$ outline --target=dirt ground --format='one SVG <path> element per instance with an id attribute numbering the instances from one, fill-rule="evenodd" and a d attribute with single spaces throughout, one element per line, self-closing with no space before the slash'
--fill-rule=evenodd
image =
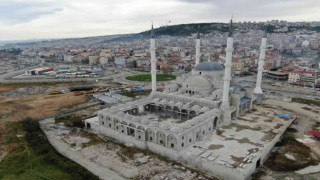
<path id="1" fill-rule="evenodd" d="M 40 119 L 46 116 L 51 116 L 56 114 L 68 108 L 87 102 L 89 99 L 84 95 L 78 96 L 74 96 L 73 93 L 66 93 L 68 94 L 50 95 L 37 95 L 24 97 L 16 99 L 12 97 L 6 97 L 0 96 L 0 123 L 8 121 L 17 121 L 25 119 L 26 117 L 30 117 L 36 119 Z"/>
<path id="2" fill-rule="evenodd" d="M 320 114 L 313 111 L 306 109 L 312 109 L 316 107 L 303 104 L 293 102 L 291 103 L 269 99 L 264 103 L 275 108 L 283 108 L 298 116 L 296 123 L 293 124 L 288 128 L 295 131 L 287 131 L 287 135 L 295 139 L 306 139 L 308 131 L 313 129 L 316 123 L 316 122 L 320 122 Z M 304 161 L 312 163 L 307 159 L 300 159 L 304 157 L 311 159 L 320 159 L 320 141 L 315 141 L 310 143 L 301 143 L 297 142 L 291 143 L 286 143 L 281 147 L 277 147 L 277 152 L 280 157 L 291 165 L 298 162 L 298 165 L 302 165 Z M 264 172 L 266 174 L 259 179 L 291 179 L 319 179 L 320 173 L 301 175 L 298 174 L 293 171 L 274 171 L 264 166 L 265 167 L 260 168 L 260 172 Z M 272 161 L 272 156 L 266 161 Z M 307 156 L 301 156 L 305 154 Z M 286 166 L 282 168 L 287 168 Z M 275 162 L 271 162 L 274 164 Z M 310 148 L 310 150 L 307 149 Z M 308 153 L 311 152 L 311 154 Z"/>
<path id="3" fill-rule="evenodd" d="M 0 93 L 3 92 L 5 92 L 17 89 L 17 87 L 11 86 L 0 86 Z"/>

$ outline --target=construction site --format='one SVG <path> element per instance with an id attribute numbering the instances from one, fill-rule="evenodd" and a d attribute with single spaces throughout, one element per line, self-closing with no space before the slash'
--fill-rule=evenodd
<path id="1" fill-rule="evenodd" d="M 13 121 L 17 122 L 29 117 L 37 120 L 48 119 L 40 123 L 43 130 L 46 134 L 49 141 L 57 151 L 81 165 L 102 179 L 109 177 L 116 179 L 148 179 L 152 178 L 161 179 L 214 179 L 216 178 L 196 168 L 187 166 L 185 162 L 180 163 L 162 157 L 147 151 L 138 149 L 129 145 L 125 146 L 112 139 L 100 137 L 72 124 L 68 123 L 71 118 L 78 122 L 96 115 L 97 110 L 120 103 L 131 102 L 131 98 L 113 92 L 119 92 L 129 87 L 118 84 L 111 84 L 107 86 L 98 86 L 94 84 L 66 84 L 42 85 L 35 86 L 22 85 L 16 86 L 10 85 L 0 86 L 0 115 L 2 132 L 1 137 L 3 145 L 7 136 L 4 127 Z M 264 117 L 260 124 L 274 123 L 273 132 L 286 127 L 280 124 L 284 123 L 289 125 L 286 131 L 271 151 L 264 164 L 259 165 L 258 170 L 253 174 L 253 178 L 262 179 L 272 178 L 277 179 L 291 178 L 296 179 L 302 178 L 315 179 L 320 175 L 319 171 L 320 141 L 307 133 L 311 130 L 319 130 L 319 110 L 316 106 L 272 100 L 267 100 L 263 106 L 257 108 L 247 117 L 239 117 L 236 128 L 225 126 L 215 131 L 206 141 L 212 141 L 207 147 L 200 143 L 187 149 L 185 155 L 191 157 L 203 150 L 197 159 L 208 154 L 209 158 L 219 151 L 227 152 L 229 146 L 227 142 L 239 144 L 232 149 L 242 146 L 250 148 L 243 150 L 244 156 L 236 156 L 231 153 L 224 153 L 223 157 L 214 157 L 218 164 L 223 162 L 226 169 L 236 166 L 240 169 L 246 169 L 251 166 L 246 165 L 255 158 L 254 154 L 260 152 L 252 146 L 261 146 L 256 141 L 257 133 L 262 130 L 268 132 L 266 126 L 255 126 L 250 123 L 253 119 L 257 120 L 258 116 Z M 5 160 L 15 147 L 19 147 L 18 143 L 11 143 L 10 146 L 1 146 L 1 160 Z M 291 122 L 275 115 L 280 114 L 290 114 L 296 118 Z M 241 134 L 246 125 L 250 128 L 253 134 L 242 138 Z M 272 132 L 261 137 L 265 143 L 270 141 L 276 134 Z M 226 156 L 230 157 L 227 162 L 223 161 Z M 140 93 L 138 98 L 146 96 Z M 217 140 L 226 139 L 225 143 Z M 210 154 L 205 151 L 210 151 L 214 152 Z"/>

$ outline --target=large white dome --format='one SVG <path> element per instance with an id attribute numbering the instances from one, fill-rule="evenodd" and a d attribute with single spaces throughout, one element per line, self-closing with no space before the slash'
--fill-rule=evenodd
<path id="1" fill-rule="evenodd" d="M 185 81 L 186 86 L 191 87 L 195 87 L 205 89 L 211 89 L 213 87 L 210 81 L 205 78 L 206 77 L 198 76 L 192 76 Z"/>
<path id="2" fill-rule="evenodd" d="M 196 65 L 194 69 L 196 71 L 222 71 L 224 70 L 224 66 L 221 64 L 216 62 L 212 62 L 206 61 L 208 62 L 203 62 Z"/>

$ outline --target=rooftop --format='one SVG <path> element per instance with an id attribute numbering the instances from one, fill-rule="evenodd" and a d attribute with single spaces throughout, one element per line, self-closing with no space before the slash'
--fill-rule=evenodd
<path id="1" fill-rule="evenodd" d="M 220 63 L 207 61 L 208 62 L 204 62 L 200 63 L 199 64 L 195 66 L 194 70 L 199 71 L 223 71 L 224 69 L 223 65 L 221 64 Z"/>
<path id="2" fill-rule="evenodd" d="M 259 107 L 257 111 L 251 113 L 232 121 L 232 124 L 223 126 L 215 131 L 210 135 L 206 136 L 203 140 L 188 147 L 182 152 L 187 157 L 194 158 L 195 161 L 202 161 L 212 163 L 212 166 L 219 166 L 244 174 L 250 170 L 250 167 L 255 166 L 258 159 L 267 151 L 270 146 L 273 146 L 273 142 L 277 141 L 280 136 L 291 123 L 294 119 L 286 120 L 276 116 L 277 113 L 289 113 L 287 111 L 266 107 Z"/>

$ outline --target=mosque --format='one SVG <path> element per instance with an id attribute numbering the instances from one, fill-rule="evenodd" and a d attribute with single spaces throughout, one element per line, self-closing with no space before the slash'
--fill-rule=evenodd
<path id="1" fill-rule="evenodd" d="M 91 129 L 104 136 L 115 139 L 125 144 L 134 146 L 154 152 L 172 159 L 177 160 L 182 156 L 181 152 L 186 148 L 202 140 L 220 126 L 230 124 L 236 116 L 245 114 L 248 110 L 252 109 L 253 103 L 261 103 L 262 90 L 261 89 L 261 81 L 265 55 L 266 45 L 266 35 L 262 39 L 257 80 L 255 87 L 238 78 L 232 78 L 231 68 L 232 64 L 233 43 L 232 24 L 231 20 L 227 39 L 226 56 L 226 61 L 224 65 L 214 62 L 204 62 L 200 63 L 200 39 L 199 32 L 196 41 L 196 64 L 191 73 L 182 76 L 173 81 L 167 86 L 163 92 L 157 92 L 156 85 L 156 63 L 154 31 L 152 26 L 150 44 L 152 84 L 152 93 L 148 98 L 117 105 L 102 110 L 98 112 L 98 123 L 93 123 L 90 121 L 86 121 L 86 127 Z"/>

